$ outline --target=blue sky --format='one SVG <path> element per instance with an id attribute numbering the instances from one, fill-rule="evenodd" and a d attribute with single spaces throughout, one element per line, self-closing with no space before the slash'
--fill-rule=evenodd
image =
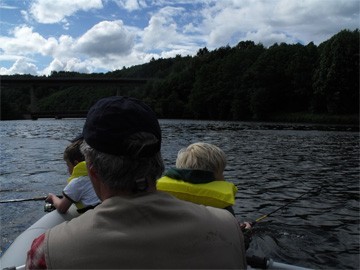
<path id="1" fill-rule="evenodd" d="M 195 55 L 200 48 L 206 47 L 211 50 L 227 45 L 234 46 L 241 41 L 250 40 L 267 46 L 283 42 L 289 44 L 298 43 L 307 44 L 312 41 L 317 45 L 344 29 L 354 30 L 359 27 L 359 0 L 174 0 L 0 0 L 0 75 L 15 74 L 49 75 L 53 71 L 74 71 L 86 73 L 111 71 L 149 62 L 151 58 L 166 58 L 178 55 Z"/>

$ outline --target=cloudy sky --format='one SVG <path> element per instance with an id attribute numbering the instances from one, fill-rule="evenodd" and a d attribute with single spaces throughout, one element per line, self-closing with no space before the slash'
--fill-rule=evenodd
<path id="1" fill-rule="evenodd" d="M 211 50 L 227 45 L 234 46 L 241 41 L 250 40 L 267 46 L 283 42 L 290 44 L 296 43 L 307 44 L 312 41 L 317 45 L 344 29 L 354 30 L 359 27 L 359 0 L 353 0 L 0 0 L 0 74 L 19 74 L 48 75 L 53 71 L 74 71 L 86 73 L 110 71 L 149 62 L 151 58 L 166 58 L 181 55 L 195 55 L 200 48 L 206 47 Z"/>

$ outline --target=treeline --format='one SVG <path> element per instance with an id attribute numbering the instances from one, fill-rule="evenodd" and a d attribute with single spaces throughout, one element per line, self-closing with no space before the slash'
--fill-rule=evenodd
<path id="1" fill-rule="evenodd" d="M 148 84 L 135 86 L 121 86 L 120 94 L 131 96 L 144 100 L 154 109 L 160 118 L 180 118 L 226 120 L 267 120 L 286 119 L 288 115 L 302 116 L 311 115 L 342 116 L 350 122 L 358 122 L 359 106 L 359 28 L 354 31 L 344 30 L 317 46 L 312 43 L 306 45 L 296 44 L 275 44 L 268 48 L 250 41 L 241 41 L 235 47 L 226 46 L 210 51 L 206 47 L 200 49 L 194 57 L 177 55 L 173 58 L 152 60 L 148 63 L 103 74 L 82 74 L 74 72 L 53 72 L 50 77 L 149 78 Z M 66 88 L 40 89 L 36 91 L 39 110 L 43 111 L 70 110 L 86 110 L 100 97 L 117 94 L 117 88 L 106 86 L 100 88 L 75 86 Z M 2 87 L 1 106 L 2 119 L 13 119 L 29 111 L 30 97 L 28 92 L 21 89 L 10 89 Z"/>

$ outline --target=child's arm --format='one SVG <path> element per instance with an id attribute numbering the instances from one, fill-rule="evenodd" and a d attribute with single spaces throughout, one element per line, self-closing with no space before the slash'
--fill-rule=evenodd
<path id="1" fill-rule="evenodd" d="M 50 192 L 48 196 L 46 199 L 47 202 L 53 203 L 54 207 L 61 213 L 65 213 L 70 207 L 72 203 L 69 199 L 64 196 L 65 197 L 60 198 L 55 195 L 51 193 Z"/>

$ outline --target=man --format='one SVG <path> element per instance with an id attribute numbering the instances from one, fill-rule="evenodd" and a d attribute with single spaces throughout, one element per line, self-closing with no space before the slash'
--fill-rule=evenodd
<path id="1" fill-rule="evenodd" d="M 168 194 L 156 190 L 156 179 L 161 176 L 164 166 L 160 152 L 161 144 L 161 130 L 155 114 L 147 105 L 136 99 L 125 97 L 110 97 L 99 100 L 89 111 L 83 130 L 84 142 L 82 149 L 85 158 L 90 178 L 96 192 L 102 203 L 94 209 L 88 211 L 79 217 L 54 227 L 34 241 L 28 255 L 26 269 L 55 269 L 78 268 L 86 269 L 147 268 L 229 268 L 245 269 L 246 263 L 243 236 L 237 221 L 228 211 L 199 205 L 179 200 Z"/>

